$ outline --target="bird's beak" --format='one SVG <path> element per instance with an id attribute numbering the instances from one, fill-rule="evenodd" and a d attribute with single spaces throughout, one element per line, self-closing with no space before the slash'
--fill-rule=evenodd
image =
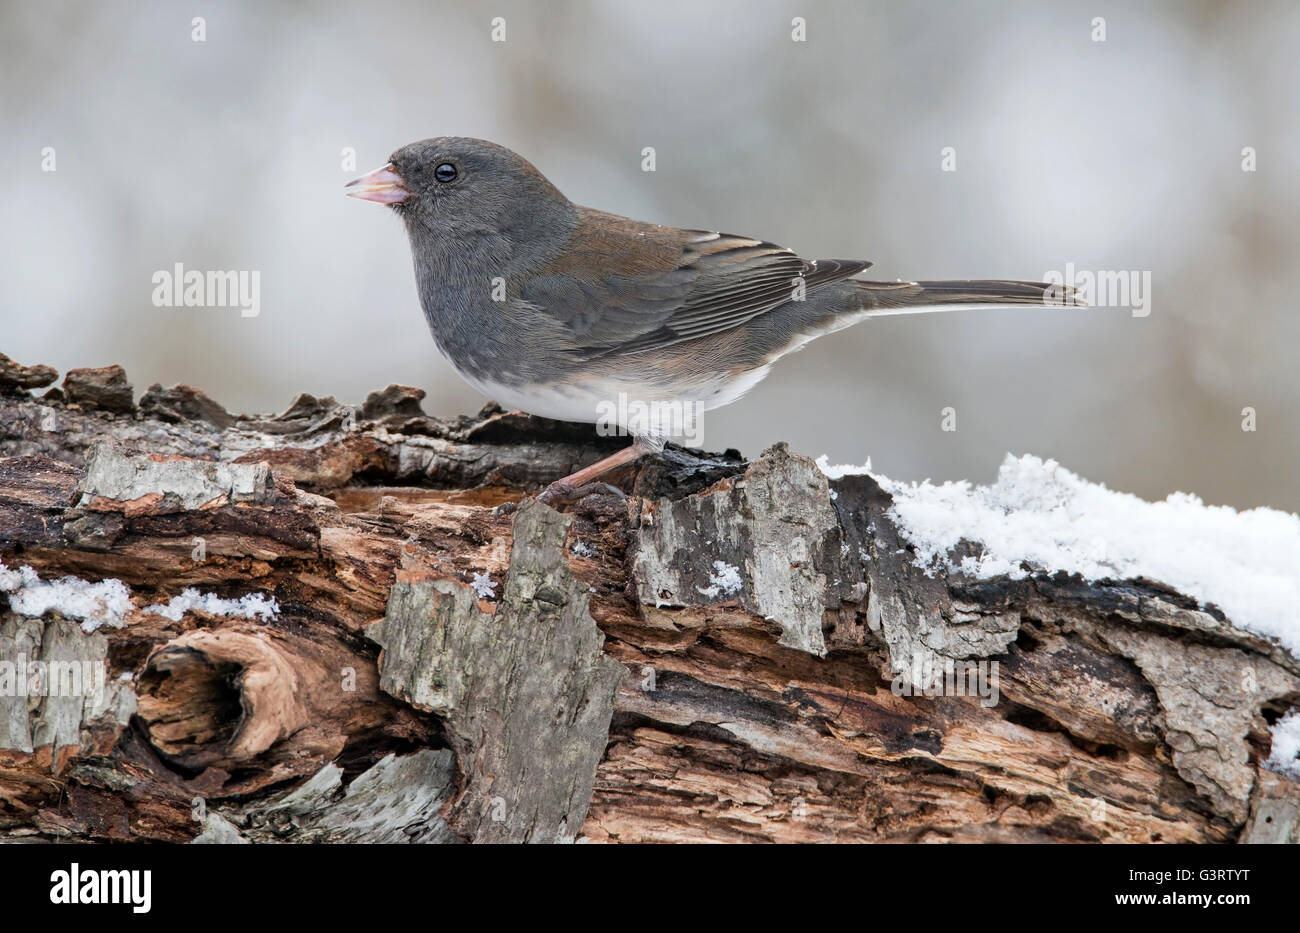
<path id="1" fill-rule="evenodd" d="M 391 163 L 347 183 L 346 188 L 355 189 L 345 192 L 350 196 L 385 204 L 395 204 L 403 202 L 412 194 L 403 184 L 403 179 L 395 172 Z"/>

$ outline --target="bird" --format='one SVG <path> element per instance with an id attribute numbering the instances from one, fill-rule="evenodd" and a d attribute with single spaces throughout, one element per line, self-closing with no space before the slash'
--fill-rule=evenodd
<path id="1" fill-rule="evenodd" d="M 573 203 L 527 160 L 501 145 L 481 139 L 447 136 L 416 141 L 394 151 L 385 165 L 346 184 L 347 195 L 386 205 L 400 216 L 408 235 L 420 303 L 435 343 L 465 381 L 501 405 L 549 419 L 599 424 L 616 411 L 617 429 L 633 438 L 629 446 L 550 484 L 539 496 L 547 502 L 583 496 L 610 470 L 662 449 L 678 430 L 684 413 L 709 410 L 735 402 L 766 376 L 776 361 L 814 340 L 873 316 L 971 307 L 1077 304 L 1077 296 L 1056 284 L 1015 280 L 869 281 L 855 278 L 874 264 L 862 259 L 804 259 L 789 249 L 759 238 L 643 222 Z"/>

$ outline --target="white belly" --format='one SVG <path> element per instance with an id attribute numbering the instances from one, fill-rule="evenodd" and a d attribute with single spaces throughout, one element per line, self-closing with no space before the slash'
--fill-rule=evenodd
<path id="1" fill-rule="evenodd" d="M 617 433 L 659 440 L 684 440 L 695 447 L 700 444 L 702 412 L 736 401 L 766 376 L 770 367 L 763 366 L 738 378 L 706 380 L 704 384 L 666 391 L 661 385 L 652 389 L 629 380 L 613 378 L 598 378 L 570 384 L 534 385 L 503 385 L 461 375 L 472 385 L 507 409 L 519 409 L 538 416 L 557 420 L 597 424 L 599 433 Z"/>

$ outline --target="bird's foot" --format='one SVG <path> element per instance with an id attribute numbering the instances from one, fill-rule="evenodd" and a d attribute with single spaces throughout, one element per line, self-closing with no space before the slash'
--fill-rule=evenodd
<path id="1" fill-rule="evenodd" d="M 597 482 L 589 482 L 575 485 L 564 479 L 549 484 L 537 497 L 538 501 L 551 506 L 574 503 L 594 495 L 612 495 L 625 500 L 628 496 L 620 489 L 607 483 Z"/>

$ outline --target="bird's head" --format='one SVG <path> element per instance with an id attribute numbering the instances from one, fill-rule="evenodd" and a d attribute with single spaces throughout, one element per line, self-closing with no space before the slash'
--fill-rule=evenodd
<path id="1" fill-rule="evenodd" d="M 348 183 L 348 195 L 388 205 L 402 216 L 413 239 L 452 243 L 473 237 L 525 237 L 541 223 L 553 223 L 572 208 L 568 201 L 537 169 L 516 153 L 488 141 L 462 137 L 435 137 L 406 145 L 393 152 L 387 165 Z"/>

